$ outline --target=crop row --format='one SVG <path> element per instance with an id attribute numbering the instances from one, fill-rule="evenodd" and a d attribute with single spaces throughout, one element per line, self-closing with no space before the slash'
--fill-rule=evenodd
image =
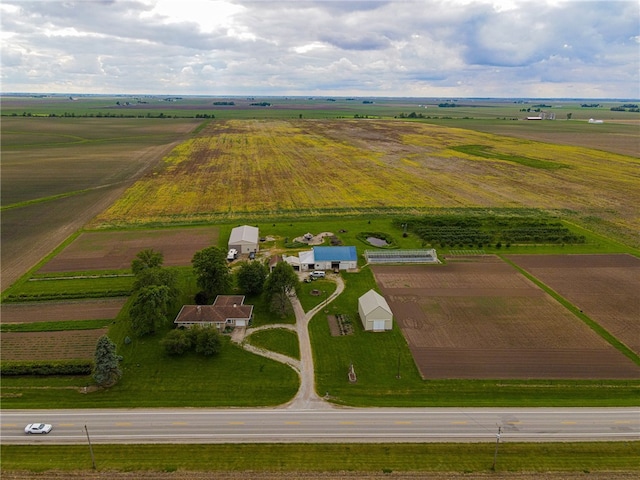
<path id="1" fill-rule="evenodd" d="M 585 242 L 585 237 L 574 233 L 559 222 L 537 217 L 502 217 L 488 216 L 484 218 L 454 215 L 431 216 L 404 221 L 423 241 L 430 244 L 469 246 L 477 245 L 481 246 L 493 243 L 512 242 L 525 243 L 576 244 Z"/>

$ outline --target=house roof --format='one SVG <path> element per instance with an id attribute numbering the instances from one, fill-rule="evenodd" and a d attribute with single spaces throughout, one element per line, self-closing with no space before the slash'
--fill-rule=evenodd
<path id="1" fill-rule="evenodd" d="M 384 297 L 375 291 L 376 290 L 371 289 L 359 298 L 359 303 L 362 307 L 362 311 L 366 316 L 368 314 L 377 308 L 381 308 L 388 312 L 392 315 L 392 312 L 386 301 Z"/>
<path id="2" fill-rule="evenodd" d="M 213 305 L 184 305 L 173 322 L 177 324 L 186 323 L 224 323 L 229 319 L 244 319 L 248 320 L 252 317 L 253 305 L 243 305 L 244 296 L 224 295 L 218 295 Z"/>
<path id="3" fill-rule="evenodd" d="M 333 247 L 328 246 L 324 247 L 313 247 L 315 261 L 357 261 L 357 255 L 355 246 L 337 246 Z"/>
<path id="4" fill-rule="evenodd" d="M 259 240 L 259 231 L 258 227 L 243 225 L 232 229 L 229 240 L 229 244 L 253 243 L 257 244 Z"/>

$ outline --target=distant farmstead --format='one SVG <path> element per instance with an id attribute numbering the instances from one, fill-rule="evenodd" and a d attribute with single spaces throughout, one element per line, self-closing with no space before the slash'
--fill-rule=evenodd
<path id="1" fill-rule="evenodd" d="M 223 330 L 227 327 L 245 327 L 249 325 L 253 317 L 253 305 L 243 305 L 245 296 L 237 295 L 218 295 L 212 305 L 184 305 L 173 322 L 177 327 L 190 328 L 197 325 L 202 326 L 214 326 L 219 330 Z"/>
<path id="2" fill-rule="evenodd" d="M 259 229 L 253 226 L 243 225 L 232 229 L 228 244 L 228 250 L 236 249 L 239 254 L 246 254 L 258 251 L 259 239 Z"/>

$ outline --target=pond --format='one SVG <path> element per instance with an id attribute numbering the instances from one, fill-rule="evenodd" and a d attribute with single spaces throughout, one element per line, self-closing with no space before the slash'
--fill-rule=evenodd
<path id="1" fill-rule="evenodd" d="M 367 241 L 371 244 L 378 247 L 382 247 L 390 245 L 384 240 L 376 237 L 367 237 Z"/>

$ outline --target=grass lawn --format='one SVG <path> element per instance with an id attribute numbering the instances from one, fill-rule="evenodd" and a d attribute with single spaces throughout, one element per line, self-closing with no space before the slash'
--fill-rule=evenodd
<path id="1" fill-rule="evenodd" d="M 255 332 L 248 337 L 248 341 L 252 345 L 266 349 L 275 352 L 283 354 L 295 359 L 300 359 L 300 352 L 298 338 L 295 332 L 285 329 L 271 329 Z"/>
<path id="2" fill-rule="evenodd" d="M 494 443 L 443 444 L 421 443 L 399 444 L 380 443 L 376 444 L 266 444 L 158 445 L 93 445 L 98 472 L 119 471 L 155 471 L 160 472 L 193 471 L 223 472 L 230 471 L 311 472 L 383 472 L 389 474 L 393 472 L 430 472 L 491 473 L 494 451 Z M 623 472 L 636 472 L 640 470 L 640 442 L 518 443 L 505 442 L 500 445 L 495 474 L 511 472 L 593 472 L 600 471 Z M 5 475 L 14 470 L 38 472 L 50 470 L 69 471 L 91 469 L 91 458 L 86 445 L 63 446 L 43 445 L 1 445 L 2 471 Z"/>

